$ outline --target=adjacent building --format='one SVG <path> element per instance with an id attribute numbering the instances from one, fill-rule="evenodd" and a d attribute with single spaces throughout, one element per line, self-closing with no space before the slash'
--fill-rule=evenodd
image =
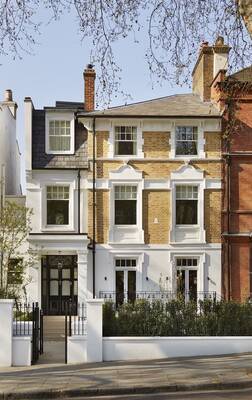
<path id="1" fill-rule="evenodd" d="M 0 171 L 1 191 L 1 195 L 16 196 L 22 194 L 20 179 L 20 153 L 16 135 L 16 126 L 17 104 L 13 99 L 12 91 L 9 89 L 4 92 L 4 100 L 0 102 Z"/>
<path id="2" fill-rule="evenodd" d="M 220 71 L 212 85 L 212 97 L 223 114 L 223 138 L 222 149 L 224 162 L 223 167 L 223 207 L 222 211 L 223 221 L 223 250 L 222 254 L 223 274 L 223 286 L 222 290 L 223 296 L 227 299 L 234 299 L 240 301 L 244 301 L 251 297 L 252 293 L 252 188 L 251 180 L 252 172 L 252 67 L 248 67 L 229 76 L 225 70 Z"/>

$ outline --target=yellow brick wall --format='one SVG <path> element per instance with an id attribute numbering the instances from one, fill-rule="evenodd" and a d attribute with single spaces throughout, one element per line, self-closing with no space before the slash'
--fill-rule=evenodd
<path id="1" fill-rule="evenodd" d="M 155 161 L 135 160 L 128 163 L 137 170 L 143 171 L 143 177 L 149 179 L 170 178 L 170 174 L 184 164 L 179 161 L 174 162 L 160 161 Z M 221 162 L 212 161 L 202 161 L 198 162 L 196 161 L 190 162 L 194 167 L 205 171 L 205 178 L 221 178 Z M 97 178 L 108 178 L 110 171 L 118 169 L 123 163 L 120 161 L 101 161 L 97 160 Z"/>
<path id="2" fill-rule="evenodd" d="M 97 190 L 96 193 L 96 243 L 108 243 L 109 219 L 109 190 Z M 90 189 L 88 192 L 88 234 L 91 239 L 93 239 L 93 199 L 92 192 Z M 98 209 L 98 214 L 97 212 Z"/>
<path id="3" fill-rule="evenodd" d="M 169 143 L 170 137 L 170 132 L 143 132 L 144 144 L 143 149 L 145 158 L 167 158 L 169 157 L 170 147 Z"/>
<path id="4" fill-rule="evenodd" d="M 146 244 L 167 244 L 169 239 L 170 221 L 170 191 L 157 190 L 153 191 L 147 190 L 143 190 L 143 225 L 145 241 Z M 158 223 L 153 223 L 156 218 Z"/>
<path id="5" fill-rule="evenodd" d="M 205 219 L 204 224 L 206 232 L 206 241 L 210 243 L 221 243 L 221 190 L 213 189 L 209 190 L 205 190 L 204 207 L 204 213 Z"/>
<path id="6" fill-rule="evenodd" d="M 108 146 L 109 132 L 107 131 L 97 131 L 96 134 L 96 157 L 101 158 L 109 157 L 108 156 L 108 150 L 109 144 Z M 88 137 L 88 157 L 91 158 L 93 157 L 93 134 L 89 132 Z"/>
<path id="7" fill-rule="evenodd" d="M 211 158 L 220 157 L 221 155 L 221 133 L 219 132 L 206 132 L 204 133 L 205 143 L 205 148 L 206 158 Z"/>

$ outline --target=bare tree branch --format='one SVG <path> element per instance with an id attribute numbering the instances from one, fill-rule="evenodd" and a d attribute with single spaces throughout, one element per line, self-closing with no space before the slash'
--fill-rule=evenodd
<path id="1" fill-rule="evenodd" d="M 74 9 L 76 13 L 82 40 L 92 39 L 92 49 L 89 61 L 94 64 L 98 70 L 99 85 L 98 89 L 100 103 L 105 104 L 110 103 L 112 96 L 120 93 L 125 95 L 121 87 L 121 67 L 115 55 L 115 44 L 119 42 L 124 44 L 123 40 L 128 37 L 137 42 L 138 33 L 141 29 L 147 35 L 149 39 L 145 53 L 151 76 L 155 82 L 161 83 L 164 79 L 181 84 L 190 83 L 190 73 L 197 57 L 197 52 L 200 42 L 207 40 L 213 42 L 220 35 L 232 48 L 230 61 L 231 71 L 242 67 L 251 62 L 252 41 L 250 35 L 252 31 L 252 9 L 251 0 L 176 0 L 4 0 L 0 7 L 0 54 L 4 55 L 11 52 L 15 56 L 34 47 L 36 36 L 41 26 L 36 20 L 39 16 L 36 11 L 44 7 L 51 12 L 51 19 L 57 20 L 64 13 Z"/>

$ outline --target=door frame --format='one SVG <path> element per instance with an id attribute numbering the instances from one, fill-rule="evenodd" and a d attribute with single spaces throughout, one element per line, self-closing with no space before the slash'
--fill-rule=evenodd
<path id="1" fill-rule="evenodd" d="M 77 256 L 72 254 L 70 255 L 57 255 L 51 254 L 42 256 L 41 263 L 41 290 L 42 306 L 44 315 L 65 315 L 65 303 L 71 300 L 73 305 L 73 310 L 77 309 L 78 293 L 74 295 L 75 287 L 75 281 L 77 281 L 76 287 L 78 291 L 78 269 Z M 56 280 L 58 283 L 58 309 L 57 313 L 53 312 L 52 308 L 50 306 L 50 284 L 51 280 Z M 70 280 L 70 296 L 64 296 L 68 298 L 63 299 L 62 292 L 62 282 L 65 280 Z M 68 256 L 68 263 L 65 264 L 65 269 L 70 269 L 70 279 L 62 278 L 62 271 L 64 268 L 64 261 L 67 261 Z M 58 271 L 58 278 L 56 279 L 50 277 L 50 272 L 53 268 Z M 77 267 L 77 276 L 75 279 L 75 270 Z M 45 294 L 44 291 L 44 283 L 46 285 Z M 55 262 L 51 263 L 50 258 L 51 260 L 55 259 Z M 72 259 L 69 263 L 69 256 Z M 45 271 L 45 277 L 44 274 L 44 269 Z"/>

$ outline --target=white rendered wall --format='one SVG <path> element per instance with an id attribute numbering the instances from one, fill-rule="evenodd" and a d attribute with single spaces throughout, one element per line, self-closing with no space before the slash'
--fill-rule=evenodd
<path id="1" fill-rule="evenodd" d="M 13 306 L 14 300 L 0 299 L 0 356 L 0 367 L 8 367 L 12 365 L 12 345 L 13 323 Z"/>
<path id="2" fill-rule="evenodd" d="M 220 244 L 202 246 L 193 245 L 173 246 L 130 246 L 124 247 L 119 245 L 112 247 L 104 245 L 98 245 L 96 249 L 96 296 L 98 297 L 100 291 L 115 291 L 115 275 L 114 258 L 118 256 L 127 258 L 127 256 L 141 257 L 140 266 L 138 273 L 140 277 L 137 281 L 137 291 L 160 291 L 160 283 L 163 290 L 167 290 L 174 291 L 175 289 L 173 280 L 175 267 L 173 262 L 174 256 L 189 257 L 189 258 L 194 256 L 199 257 L 198 278 L 198 291 L 213 291 L 221 295 L 221 248 Z"/>
<path id="3" fill-rule="evenodd" d="M 32 345 L 30 336 L 21 336 L 19 337 L 13 337 L 12 344 L 12 366 L 30 366 L 31 364 L 31 351 Z"/>
<path id="4" fill-rule="evenodd" d="M 20 156 L 17 145 L 16 138 L 16 120 L 13 115 L 8 105 L 1 103 L 0 112 L 0 166 L 5 165 L 5 190 L 7 195 L 17 195 L 21 194 L 20 187 Z"/>
<path id="5" fill-rule="evenodd" d="M 215 355 L 251 352 L 252 350 L 252 336 L 248 337 L 112 337 L 103 338 L 103 361 L 117 361 L 159 359 L 173 357 L 185 357 L 192 356 Z"/>
<path id="6" fill-rule="evenodd" d="M 70 364 L 74 364 L 83 363 L 87 362 L 87 337 L 85 336 L 70 336 L 72 337 L 68 337 L 67 350 L 67 363 Z"/>

